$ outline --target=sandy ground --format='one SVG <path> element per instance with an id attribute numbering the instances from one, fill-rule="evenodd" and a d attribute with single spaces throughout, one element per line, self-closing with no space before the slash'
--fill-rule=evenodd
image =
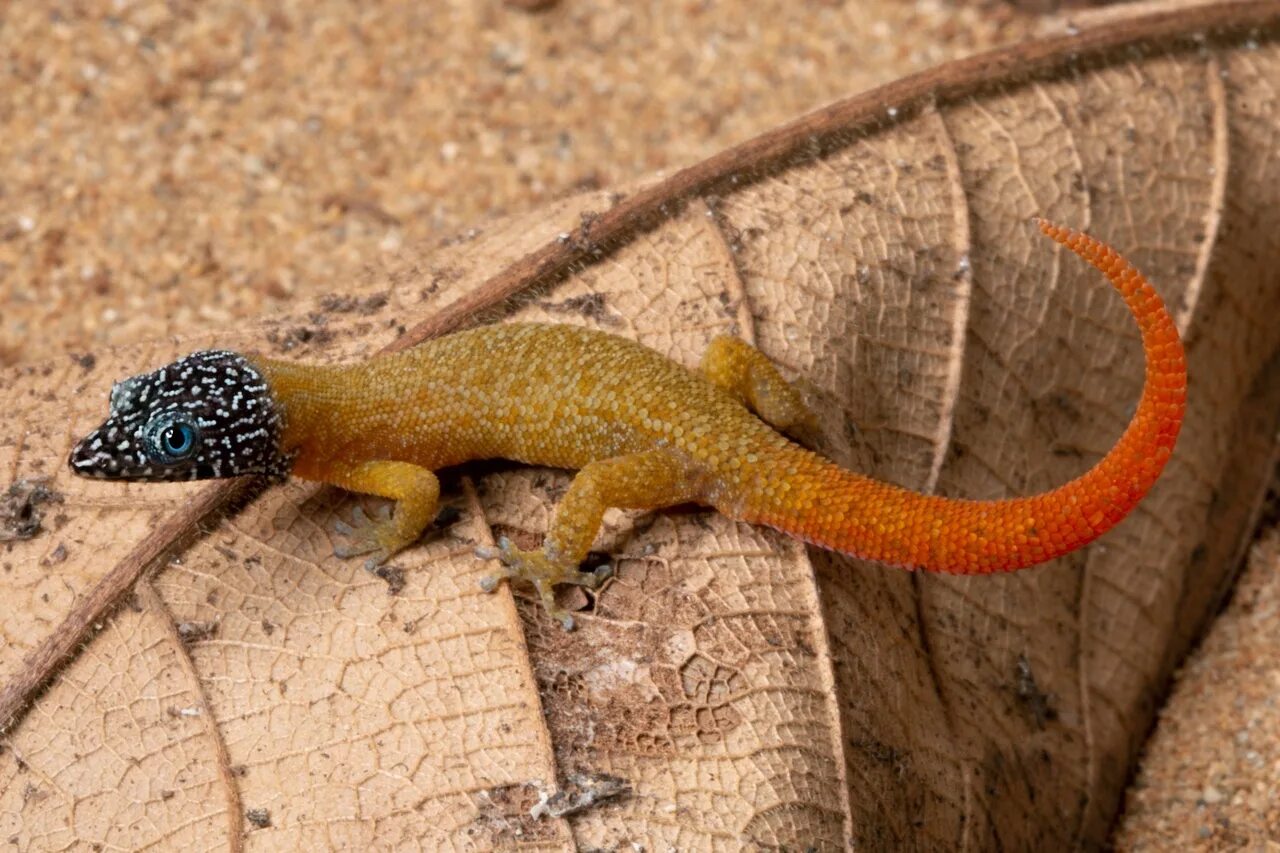
<path id="1" fill-rule="evenodd" d="M 368 263 L 406 243 L 434 242 L 496 214 L 531 209 L 546 200 L 696 161 L 819 105 L 945 60 L 1017 38 L 1035 24 L 998 3 L 952 8 L 928 2 L 754 2 L 748 15 L 728 2 L 554 3 L 535 13 L 495 0 L 349 3 L 323 0 L 162 2 L 22 0 L 5 4 L 0 22 L 0 345 L 0 364 L 214 325 L 278 309 L 295 298 L 339 289 Z"/>
<path id="2" fill-rule="evenodd" d="M 0 316 L 0 365 L 231 323 L 310 295 L 335 291 L 377 257 L 412 242 L 436 242 L 498 213 L 530 209 L 548 199 L 696 161 L 811 108 L 930 65 L 1020 38 L 1039 23 L 997 3 L 768 1 L 743 14 L 709 0 L 625 5 L 556 1 L 535 12 L 494 0 L 435 2 L 39 2 L 7 3 L 0 19 Z M 1280 533 L 1263 537 L 1232 603 L 1181 676 L 1134 786 L 1116 842 L 1132 849 L 1280 849 L 1280 811 L 1270 793 L 1280 782 L 1280 646 L 1273 642 L 1280 619 Z"/>
<path id="3" fill-rule="evenodd" d="M 1250 553 L 1248 564 L 1229 603 L 1199 647 L 1181 669 L 1127 796 L 1125 814 L 1114 840 L 1122 850 L 1280 850 L 1280 682 L 1280 525 L 1280 502 L 1275 487 L 1263 533 Z"/>

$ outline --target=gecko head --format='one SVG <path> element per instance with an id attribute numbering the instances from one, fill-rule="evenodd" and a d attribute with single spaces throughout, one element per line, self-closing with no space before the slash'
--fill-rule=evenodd
<path id="1" fill-rule="evenodd" d="M 245 357 L 231 351 L 212 350 L 197 352 L 152 372 L 125 379 L 112 387 L 108 419 L 76 444 L 68 462 L 77 475 L 103 479 L 145 481 L 211 479 L 258 473 L 280 478 L 288 473 L 291 460 L 279 449 L 283 428 L 281 413 L 262 374 Z"/>

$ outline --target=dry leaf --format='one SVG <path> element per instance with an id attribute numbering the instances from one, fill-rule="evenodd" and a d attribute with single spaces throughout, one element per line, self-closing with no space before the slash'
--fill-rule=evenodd
<path id="1" fill-rule="evenodd" d="M 574 847 L 1017 847 L 1103 844 L 1124 780 L 1171 670 L 1231 580 L 1275 450 L 1280 360 L 1280 157 L 1280 4 L 1256 2 L 1158 11 L 954 65 L 839 104 L 625 196 L 595 194 L 499 224 L 436 253 L 411 255 L 349 295 L 258 326 L 0 372 L 0 485 L 40 483 L 57 498 L 30 509 L 34 536 L 0 543 L 0 579 L 11 605 L 0 615 L 0 719 L 19 713 L 0 751 L 0 837 L 24 849 L 84 845 L 227 849 Z M 71 479 L 63 463 L 71 442 L 100 417 L 111 380 L 212 343 L 321 361 L 358 358 L 478 319 L 546 319 L 595 325 L 637 338 L 691 365 L 715 332 L 737 330 L 816 386 L 832 454 L 846 465 L 916 488 L 983 498 L 1043 490 L 1086 469 L 1118 436 L 1139 394 L 1140 352 L 1125 308 L 1091 271 L 1033 234 L 1032 213 L 1087 228 L 1115 243 L 1158 284 L 1186 332 L 1192 376 L 1189 416 L 1173 463 L 1135 515 L 1091 548 L 1046 567 L 1005 577 L 962 579 L 910 574 L 828 555 L 709 513 L 610 514 L 599 546 L 618 558 L 618 575 L 568 635 L 519 596 L 481 594 L 472 547 L 499 532 L 536 538 L 568 478 L 563 473 L 500 467 L 478 480 L 445 479 L 455 517 L 399 560 L 395 586 L 331 555 L 329 524 L 353 504 L 342 492 L 298 483 L 256 494 L 246 484 L 122 485 Z"/>

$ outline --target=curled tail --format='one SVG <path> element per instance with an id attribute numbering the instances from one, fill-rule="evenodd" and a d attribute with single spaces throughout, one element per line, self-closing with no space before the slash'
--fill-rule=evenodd
<path id="1" fill-rule="evenodd" d="M 767 524 L 822 547 L 889 564 L 942 572 L 976 574 L 1017 570 L 1066 554 L 1092 541 L 1124 518 L 1151 488 L 1169 459 L 1183 419 L 1186 394 L 1185 354 L 1175 326 L 1161 299 L 1144 277 L 1109 246 L 1087 235 L 1037 219 L 1040 230 L 1099 269 L 1122 296 L 1139 324 L 1146 361 L 1145 383 L 1137 410 L 1119 441 L 1091 470 L 1058 488 L 1030 497 L 987 501 L 956 499 L 924 495 L 848 472 L 812 454 L 791 447 L 771 468 L 783 473 L 786 489 L 745 508 L 745 520 Z"/>

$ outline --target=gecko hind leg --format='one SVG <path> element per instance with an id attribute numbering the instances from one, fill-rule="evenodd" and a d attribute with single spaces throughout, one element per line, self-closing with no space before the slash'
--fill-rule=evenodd
<path id="1" fill-rule="evenodd" d="M 818 420 L 806 404 L 798 388 L 784 378 L 776 365 L 758 349 L 736 337 L 721 334 L 710 342 L 702 357 L 700 368 L 706 378 L 735 396 L 767 423 L 778 431 L 811 439 L 818 434 Z"/>
<path id="2" fill-rule="evenodd" d="M 666 448 L 593 461 L 579 471 L 557 508 L 542 548 L 531 550 L 518 549 L 507 539 L 500 540 L 497 548 L 476 548 L 476 555 L 483 559 L 498 559 L 503 567 L 497 574 L 481 580 L 481 587 L 491 592 L 505 578 L 521 578 L 532 582 L 549 614 L 567 630 L 574 628 L 573 616 L 555 604 L 553 585 L 568 583 L 594 588 L 608 575 L 601 572 L 589 573 L 578 570 L 600 528 L 604 511 L 610 507 L 629 509 L 656 509 L 697 500 L 701 495 L 703 478 L 680 453 Z"/>

